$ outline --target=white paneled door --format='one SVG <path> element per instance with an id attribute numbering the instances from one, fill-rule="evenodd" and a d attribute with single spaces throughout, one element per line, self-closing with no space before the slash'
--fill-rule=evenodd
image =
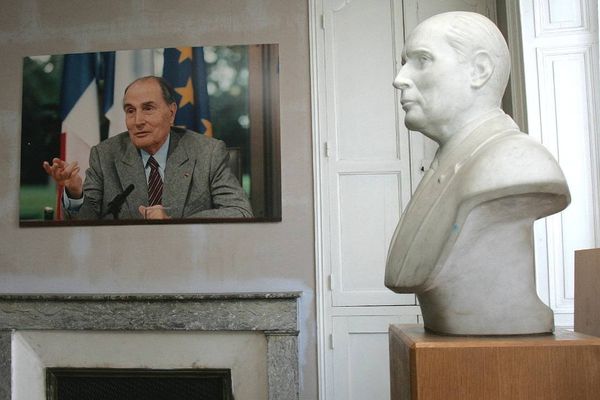
<path id="1" fill-rule="evenodd" d="M 323 186 L 328 195 L 326 230 L 330 250 L 329 269 L 333 306 L 387 305 L 392 304 L 414 304 L 414 296 L 397 296 L 383 286 L 382 282 L 388 243 L 391 239 L 402 208 L 408 200 L 410 193 L 408 136 L 404 127 L 398 123 L 398 97 L 391 83 L 400 61 L 400 51 L 403 41 L 402 2 L 386 0 L 325 0 L 322 5 L 323 24 L 322 29 L 323 49 L 324 95 L 325 134 L 321 139 L 324 152 L 321 156 Z"/>
<path id="2" fill-rule="evenodd" d="M 404 114 L 392 83 L 401 64 L 401 52 L 406 34 L 422 20 L 439 12 L 455 10 L 476 11 L 495 19 L 496 5 L 493 0 L 310 0 L 311 44 L 317 255 L 317 296 L 319 324 L 319 383 L 321 400 L 389 399 L 388 325 L 394 323 L 418 323 L 420 311 L 413 294 L 395 294 L 383 286 L 388 246 L 402 211 L 433 157 L 437 146 L 417 133 L 408 132 L 403 123 Z"/>
<path id="3" fill-rule="evenodd" d="M 555 324 L 573 326 L 574 284 L 574 250 L 600 246 L 599 238 L 600 216 L 598 212 L 600 203 L 599 193 L 600 183 L 598 170 L 599 140 L 599 105 L 598 16 L 597 1 L 587 0 L 521 0 L 520 5 L 523 40 L 523 49 L 528 116 L 528 133 L 547 147 L 558 161 L 566 177 L 571 193 L 571 205 L 561 213 L 536 222 L 536 276 L 538 292 L 543 299 L 555 311 Z"/>
<path id="4" fill-rule="evenodd" d="M 333 398 L 350 400 L 381 399 L 390 398 L 389 378 L 388 330 L 390 324 L 413 324 L 417 322 L 416 316 L 363 316 L 357 315 L 355 316 L 336 316 L 332 318 L 333 364 L 334 369 L 332 391 Z"/>

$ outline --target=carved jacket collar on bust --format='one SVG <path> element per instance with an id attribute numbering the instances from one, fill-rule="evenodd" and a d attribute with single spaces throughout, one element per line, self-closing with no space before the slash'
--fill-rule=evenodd
<path id="1" fill-rule="evenodd" d="M 513 120 L 498 108 L 470 122 L 437 152 L 430 168 L 421 181 L 401 218 L 391 243 L 386 270 L 386 285 L 398 292 L 417 292 L 424 289 L 433 278 L 438 260 L 455 221 L 455 214 L 461 201 L 460 184 L 454 179 L 461 169 L 465 165 L 487 144 L 499 137 L 512 134 L 522 134 Z"/>

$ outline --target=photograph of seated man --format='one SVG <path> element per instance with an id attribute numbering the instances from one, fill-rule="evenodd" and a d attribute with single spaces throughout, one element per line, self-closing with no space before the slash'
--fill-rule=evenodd
<path id="1" fill-rule="evenodd" d="M 88 167 L 83 180 L 77 161 L 67 162 L 57 158 L 43 162 L 43 168 L 63 190 L 62 205 L 66 219 L 157 219 L 180 218 L 242 218 L 253 217 L 252 208 L 244 191 L 228 165 L 229 155 L 224 142 L 174 125 L 177 108 L 174 89 L 165 79 L 155 76 L 147 76 L 134 80 L 125 90 L 123 101 L 127 131 L 103 141 L 91 148 Z"/>

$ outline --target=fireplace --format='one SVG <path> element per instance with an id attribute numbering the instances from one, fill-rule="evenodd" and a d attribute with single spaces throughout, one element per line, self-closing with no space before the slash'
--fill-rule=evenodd
<path id="1" fill-rule="evenodd" d="M 0 400 L 19 399 L 46 399 L 45 382 L 50 371 L 83 370 L 95 369 L 139 371 L 157 375 L 186 370 L 193 372 L 216 370 L 230 371 L 232 392 L 236 400 L 262 398 L 273 400 L 298 399 L 297 303 L 300 293 L 288 293 L 176 295 L 0 295 Z M 257 372 L 264 371 L 262 379 Z M 29 382 L 38 382 L 37 387 Z"/>
<path id="2" fill-rule="evenodd" d="M 192 400 L 233 400 L 233 396 L 231 384 L 231 370 L 207 369 L 166 370 L 144 369 L 129 369 L 71 368 L 47 368 L 46 373 L 46 391 L 48 400 L 140 400 L 163 399 Z"/>

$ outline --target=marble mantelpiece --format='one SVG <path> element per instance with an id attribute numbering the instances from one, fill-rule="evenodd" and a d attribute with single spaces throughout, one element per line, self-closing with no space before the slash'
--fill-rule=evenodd
<path id="1" fill-rule="evenodd" d="M 28 330 L 120 331 L 256 331 L 265 334 L 267 342 L 267 371 L 269 400 L 298 399 L 298 305 L 299 292 L 271 293 L 193 294 L 77 295 L 40 294 L 30 295 L 0 295 L 0 400 L 11 400 L 11 339 L 13 331 Z"/>

